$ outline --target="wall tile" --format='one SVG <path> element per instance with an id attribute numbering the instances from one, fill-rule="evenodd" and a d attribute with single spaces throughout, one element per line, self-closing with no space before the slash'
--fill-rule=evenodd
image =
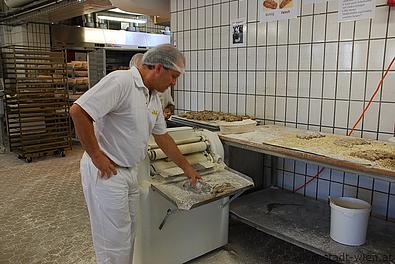
<path id="1" fill-rule="evenodd" d="M 245 94 L 246 92 L 246 82 L 247 84 L 246 76 L 246 72 L 244 71 L 237 73 L 237 83 L 236 81 L 237 87 L 237 93 L 240 94 Z"/>
<path id="2" fill-rule="evenodd" d="M 238 48 L 238 59 L 237 64 L 238 70 L 246 70 L 247 64 L 246 60 L 247 52 L 246 48 Z"/>
<path id="3" fill-rule="evenodd" d="M 371 70 L 382 70 L 383 67 L 384 51 L 385 40 L 372 40 L 370 45 L 369 52 L 369 56 L 368 69 Z"/>
<path id="4" fill-rule="evenodd" d="M 221 33 L 220 35 L 221 29 L 219 28 L 213 28 L 213 48 L 220 48 L 221 40 Z"/>
<path id="5" fill-rule="evenodd" d="M 322 115 L 322 119 L 321 121 L 323 126 L 333 126 L 334 108 L 335 110 L 334 101 L 332 100 L 323 100 L 323 107 L 322 112 L 326 114 Z"/>
<path id="6" fill-rule="evenodd" d="M 229 111 L 229 107 L 228 105 L 229 99 L 229 95 L 227 94 L 221 94 L 221 99 L 220 104 L 221 102 L 220 111 L 227 112 Z"/>
<path id="7" fill-rule="evenodd" d="M 336 99 L 341 99 L 346 100 L 349 98 L 350 80 L 351 75 L 350 72 L 339 72 L 338 75 L 337 88 Z"/>
<path id="8" fill-rule="evenodd" d="M 256 85 L 256 91 L 257 95 L 265 95 L 266 81 L 266 76 L 265 72 L 257 72 L 256 77 L 257 78 Z"/>
<path id="9" fill-rule="evenodd" d="M 246 0 L 248 7 L 248 22 L 255 21 L 257 21 L 258 17 L 257 19 L 258 2 L 260 1 L 254 0 L 248 0 L 247 2 Z"/>
<path id="10" fill-rule="evenodd" d="M 220 94 L 215 94 L 214 92 L 213 97 L 213 111 L 219 111 L 221 110 L 220 105 Z"/>
<path id="11" fill-rule="evenodd" d="M 266 87 L 265 91 L 267 96 L 268 95 L 274 96 L 275 94 L 276 80 L 276 76 L 274 72 L 267 72 L 265 77 L 266 79 L 266 84 L 265 82 Z"/>
<path id="12" fill-rule="evenodd" d="M 258 33 L 257 40 L 257 45 L 262 45 L 266 44 L 266 33 L 267 23 L 257 23 L 257 35 Z"/>
<path id="13" fill-rule="evenodd" d="M 247 44 L 250 48 L 250 46 L 254 46 L 255 48 L 257 36 L 257 24 L 255 23 L 249 23 L 247 26 Z"/>
<path id="14" fill-rule="evenodd" d="M 298 17 L 299 18 L 294 18 L 289 20 L 289 44 L 295 44 L 299 43 L 300 35 L 300 18 Z"/>
<path id="15" fill-rule="evenodd" d="M 247 72 L 246 89 L 247 94 L 255 94 L 256 90 L 256 84 L 255 80 L 256 76 L 256 72 Z"/>
<path id="16" fill-rule="evenodd" d="M 265 119 L 274 120 L 274 113 L 275 107 L 274 109 L 275 101 L 275 97 L 268 96 L 266 97 L 265 108 L 265 115 L 264 117 Z"/>
<path id="17" fill-rule="evenodd" d="M 387 6 L 383 6 L 381 7 L 377 7 L 375 10 L 375 15 L 372 21 L 371 37 L 372 39 L 377 38 L 384 38 L 386 35 L 387 28 L 388 12 L 389 7 Z"/>
<path id="18" fill-rule="evenodd" d="M 325 64 L 324 66 L 326 70 L 336 70 L 337 68 L 337 56 L 338 44 L 336 43 L 327 43 L 326 46 Z"/>
<path id="19" fill-rule="evenodd" d="M 247 19 L 248 17 L 248 13 L 247 15 L 248 9 L 247 4 L 248 6 L 248 0 L 239 0 L 238 3 L 239 1 L 238 12 L 238 17 Z"/>
<path id="20" fill-rule="evenodd" d="M 268 22 L 267 25 L 267 45 L 275 45 L 277 41 L 277 22 Z"/>
<path id="21" fill-rule="evenodd" d="M 288 40 L 288 20 L 280 20 L 282 21 L 278 21 L 278 38 L 277 43 L 280 44 L 287 44 Z"/>
<path id="22" fill-rule="evenodd" d="M 286 115 L 286 120 L 284 121 L 291 122 L 296 122 L 297 106 L 297 99 L 295 98 L 287 98 L 286 104 L 287 108 Z"/>
<path id="23" fill-rule="evenodd" d="M 242 16 L 239 16 L 238 1 L 233 1 L 231 2 L 230 3 L 230 15 L 229 20 L 230 18 L 230 23 L 233 23 L 231 22 L 237 19 Z"/>
<path id="24" fill-rule="evenodd" d="M 287 78 L 286 80 L 287 76 L 286 72 L 277 72 L 276 87 L 276 95 L 279 96 L 286 96 Z"/>
<path id="25" fill-rule="evenodd" d="M 299 69 L 302 70 L 310 70 L 311 68 L 311 49 L 312 45 L 310 44 L 304 44 L 300 45 L 300 62 Z"/>
<path id="26" fill-rule="evenodd" d="M 256 113 L 256 118 L 258 118 L 263 119 L 264 117 L 264 106 L 265 108 L 264 102 L 264 98 L 265 97 L 257 95 L 259 96 L 256 96 L 256 107 L 255 111 Z"/>
<path id="27" fill-rule="evenodd" d="M 327 15 L 327 26 L 326 33 L 327 31 L 326 40 L 329 41 L 337 41 L 338 39 L 339 24 L 337 21 L 337 13 L 332 13 Z"/>
<path id="28" fill-rule="evenodd" d="M 311 73 L 311 83 L 310 96 L 314 98 L 318 98 L 322 97 L 322 88 L 323 74 L 320 72 L 315 72 Z"/>
<path id="29" fill-rule="evenodd" d="M 229 110 L 227 110 L 231 113 L 232 113 L 236 114 L 237 112 L 237 95 L 231 94 L 229 94 L 229 106 L 228 104 Z"/>
<path id="30" fill-rule="evenodd" d="M 205 27 L 209 27 L 213 26 L 213 6 L 206 6 L 205 9 Z"/>
<path id="31" fill-rule="evenodd" d="M 205 39 L 205 30 L 203 29 L 199 29 L 198 32 L 198 37 L 197 35 L 198 41 L 198 49 L 201 50 L 205 49 L 206 40 Z"/>
<path id="32" fill-rule="evenodd" d="M 324 15 L 316 15 L 318 16 L 314 16 L 314 22 L 313 41 L 316 42 L 321 42 L 325 40 L 325 28 L 326 16 Z"/>
<path id="33" fill-rule="evenodd" d="M 213 8 L 213 26 L 219 26 L 220 24 L 220 20 L 221 16 L 218 14 L 221 14 L 221 6 L 219 5 L 214 5 Z"/>
<path id="34" fill-rule="evenodd" d="M 285 98 L 283 97 L 277 97 L 276 100 L 275 112 L 276 120 L 283 121 L 285 121 Z"/>
<path id="35" fill-rule="evenodd" d="M 256 116 L 255 110 L 256 106 L 256 97 L 251 95 L 249 95 L 248 97 L 247 95 L 246 110 L 246 114 L 252 116 Z"/>
<path id="36" fill-rule="evenodd" d="M 302 20 L 301 31 L 301 42 L 304 43 L 310 43 L 312 40 L 312 25 L 313 21 L 312 20 L 312 16 L 308 16 L 306 17 L 302 17 L 301 22 Z"/>
<path id="37" fill-rule="evenodd" d="M 279 46 L 277 49 L 276 54 L 277 52 L 277 65 L 276 69 L 282 71 L 286 70 L 287 66 L 287 60 L 288 62 L 287 53 L 287 47 L 285 46 Z"/>
<path id="38" fill-rule="evenodd" d="M 391 133 L 393 135 L 395 127 L 394 120 L 395 107 L 395 103 L 382 103 L 380 110 L 380 124 L 379 122 L 380 127 L 380 131 L 385 132 Z"/>
<path id="39" fill-rule="evenodd" d="M 324 44 L 313 44 L 312 51 L 313 56 L 312 57 L 312 70 L 322 70 L 324 66 L 323 61 L 324 63 Z"/>
<path id="40" fill-rule="evenodd" d="M 395 83 L 395 72 L 389 72 L 383 82 L 382 93 L 382 100 L 386 100 L 384 101 L 389 102 L 395 103 L 395 89 L 392 88 L 394 83 Z"/>
<path id="41" fill-rule="evenodd" d="M 363 102 L 359 102 L 351 101 L 350 103 L 349 120 L 348 127 L 351 128 L 353 127 L 355 123 L 358 119 L 363 110 Z M 358 123 L 360 124 L 355 128 L 357 129 L 361 129 L 361 127 L 362 123 Z"/>
<path id="42" fill-rule="evenodd" d="M 197 29 L 198 25 L 197 16 L 198 16 L 197 11 L 198 13 L 197 9 L 191 9 L 191 18 L 190 25 L 191 29 Z"/>
<path id="43" fill-rule="evenodd" d="M 238 95 L 237 98 L 236 112 L 234 113 L 241 115 L 245 115 L 246 111 L 246 96 L 244 95 Z"/>
<path id="44" fill-rule="evenodd" d="M 392 11 L 394 10 L 391 10 L 390 15 L 389 25 L 388 32 L 388 37 L 395 37 L 395 12 Z"/>
<path id="45" fill-rule="evenodd" d="M 220 54 L 220 58 L 221 62 L 220 65 L 222 70 L 228 70 L 229 66 L 229 58 L 230 58 L 228 54 L 229 54 L 229 50 L 225 49 L 221 49 Z M 235 57 L 230 57 L 233 58 Z"/>
<path id="46" fill-rule="evenodd" d="M 353 39 L 354 31 L 354 21 L 350 21 L 348 22 L 344 22 L 340 23 L 340 40 L 343 41 L 351 40 Z"/>
<path id="47" fill-rule="evenodd" d="M 298 96 L 301 97 L 309 97 L 310 89 L 310 73 L 308 72 L 300 72 L 299 75 L 299 79 Z"/>
<path id="48" fill-rule="evenodd" d="M 257 70 L 265 70 L 266 68 L 266 47 L 258 47 L 257 50 Z"/>
<path id="49" fill-rule="evenodd" d="M 229 3 L 222 3 L 221 6 L 221 19 L 220 21 L 221 25 L 229 25 L 230 21 L 229 20 Z"/>
<path id="50" fill-rule="evenodd" d="M 297 96 L 298 88 L 298 73 L 296 72 L 288 72 L 287 90 L 286 91 L 288 96 Z"/>
<path id="51" fill-rule="evenodd" d="M 229 47 L 230 39 L 229 33 L 230 35 L 229 29 L 230 31 L 229 26 L 224 26 L 226 27 L 221 27 L 221 43 L 220 47 L 223 48 L 227 48 Z"/>

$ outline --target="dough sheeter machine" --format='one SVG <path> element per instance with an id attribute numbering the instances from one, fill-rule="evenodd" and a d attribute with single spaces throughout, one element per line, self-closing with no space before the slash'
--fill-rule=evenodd
<path id="1" fill-rule="evenodd" d="M 169 134 L 175 141 L 181 151 L 192 165 L 198 171 L 202 178 L 195 187 L 191 186 L 189 181 L 178 166 L 168 159 L 161 149 L 157 146 L 152 137 L 149 142 L 147 158 L 139 165 L 140 205 L 137 224 L 134 259 L 134 263 L 141 264 L 159 263 L 164 264 L 183 263 L 227 244 L 228 238 L 229 203 L 245 191 L 253 186 L 253 181 L 248 177 L 226 167 L 223 161 L 224 154 L 223 145 L 216 134 L 207 130 L 195 129 L 187 127 L 168 128 Z"/>

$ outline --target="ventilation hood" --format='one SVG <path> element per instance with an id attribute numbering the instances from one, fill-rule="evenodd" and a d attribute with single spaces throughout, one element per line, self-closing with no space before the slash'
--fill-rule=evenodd
<path id="1" fill-rule="evenodd" d="M 121 30 L 112 30 L 96 28 L 78 27 L 59 25 L 51 25 L 51 41 L 53 46 L 64 48 L 95 48 L 99 47 L 108 48 L 124 48 L 129 49 L 154 47 L 160 44 L 170 43 L 170 35 L 154 34 L 139 32 L 132 32 Z"/>
<path id="2" fill-rule="evenodd" d="M 20 24 L 30 22 L 53 23 L 57 23 L 61 21 L 91 13 L 110 9 L 116 7 L 122 10 L 129 12 L 139 13 L 150 16 L 159 16 L 163 20 L 170 21 L 170 0 L 58 0 L 54 1 L 42 0 L 38 1 L 24 0 L 5 0 L 6 5 L 10 7 L 10 9 L 3 13 L 0 18 L 0 22 L 4 22 L 10 24 Z"/>
<path id="3" fill-rule="evenodd" d="M 125 11 L 130 12 L 135 12 L 140 13 L 151 16 L 160 16 L 162 19 L 167 17 L 170 21 L 170 0 L 110 0 L 113 6 Z"/>

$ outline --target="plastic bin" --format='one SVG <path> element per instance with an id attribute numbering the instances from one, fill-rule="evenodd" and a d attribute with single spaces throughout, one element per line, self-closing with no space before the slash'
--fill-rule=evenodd
<path id="1" fill-rule="evenodd" d="M 358 246 L 365 243 L 369 217 L 371 209 L 371 205 L 363 200 L 349 197 L 330 198 L 331 215 L 330 228 L 330 237 L 335 241 L 345 245 Z"/>

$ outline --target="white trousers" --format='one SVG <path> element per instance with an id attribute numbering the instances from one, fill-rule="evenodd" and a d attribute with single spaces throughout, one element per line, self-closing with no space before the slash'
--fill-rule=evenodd
<path id="1" fill-rule="evenodd" d="M 136 222 L 136 217 L 139 200 L 139 190 L 137 176 L 137 165 L 133 168 L 117 168 L 117 174 L 108 179 L 103 179 L 99 176 L 99 172 L 86 152 L 85 152 L 81 160 L 80 167 L 83 190 L 90 217 L 92 235 L 96 258 L 97 263 L 104 264 L 131 264 L 133 261 L 133 256 Z"/>

